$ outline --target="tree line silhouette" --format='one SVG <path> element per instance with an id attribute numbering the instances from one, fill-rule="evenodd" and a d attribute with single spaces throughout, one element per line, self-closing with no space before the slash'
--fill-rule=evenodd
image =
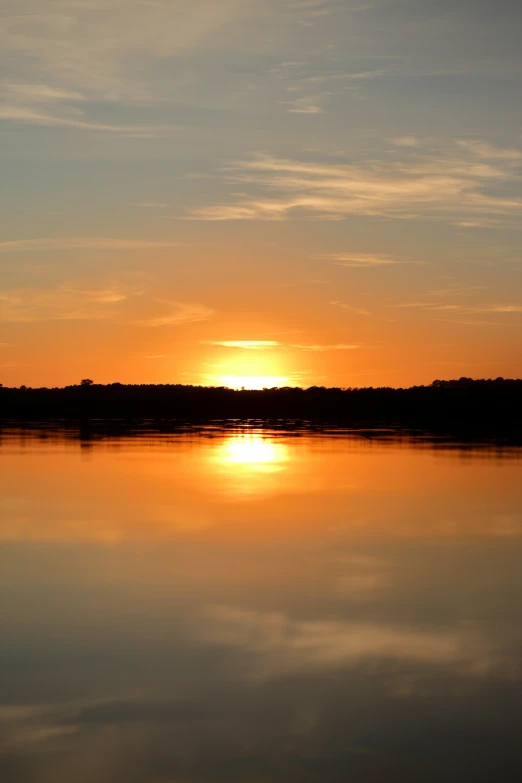
<path id="1" fill-rule="evenodd" d="M 95 419 L 122 420 L 148 419 L 157 422 L 192 422 L 229 419 L 257 419 L 302 420 L 352 426 L 394 426 L 482 434 L 502 432 L 507 435 L 522 435 L 522 380 L 460 378 L 456 380 L 435 380 L 431 385 L 406 388 L 330 388 L 315 386 L 307 388 L 286 387 L 260 390 L 234 390 L 223 387 L 205 387 L 175 384 L 97 384 L 86 378 L 80 384 L 58 388 L 0 387 L 0 419 L 14 419 L 27 422 L 45 419 L 60 419 L 84 422 Z"/>

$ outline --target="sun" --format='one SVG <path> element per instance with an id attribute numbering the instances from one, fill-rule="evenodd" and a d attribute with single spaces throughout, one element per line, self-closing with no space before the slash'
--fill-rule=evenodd
<path id="1" fill-rule="evenodd" d="M 239 375 L 228 375 L 219 377 L 220 384 L 229 388 L 239 390 L 239 389 L 252 390 L 261 390 L 265 388 L 271 388 L 284 386 L 288 385 L 289 377 L 262 375 L 257 376 Z"/>
<path id="2" fill-rule="evenodd" d="M 206 366 L 213 371 L 205 376 L 213 385 L 222 386 L 237 390 L 261 390 L 267 388 L 283 387 L 291 385 L 291 380 L 284 363 L 286 358 L 281 352 L 281 344 L 271 340 L 222 340 L 210 342 L 214 346 L 213 351 L 225 352 L 223 359 L 214 364 L 209 362 Z"/>

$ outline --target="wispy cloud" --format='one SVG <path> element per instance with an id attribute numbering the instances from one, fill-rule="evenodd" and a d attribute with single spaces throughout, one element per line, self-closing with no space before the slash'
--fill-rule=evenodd
<path id="1" fill-rule="evenodd" d="M 174 101 L 177 86 L 190 87 L 191 77 L 179 65 L 179 55 L 212 51 L 225 41 L 244 46 L 244 30 L 240 35 L 235 26 L 236 20 L 243 20 L 254 34 L 256 19 L 268 16 L 275 9 L 241 0 L 138 0 L 50 0 L 43 5 L 41 0 L 6 0 L 0 6 L 0 69 L 9 76 L 0 82 L 0 122 L 65 128 L 138 138 L 155 138 L 169 134 L 174 128 L 168 124 L 121 122 L 121 107 Z M 178 59 L 169 80 L 157 79 L 157 70 L 170 60 Z"/>
<path id="2" fill-rule="evenodd" d="M 395 70 L 392 66 L 356 70 L 350 69 L 345 62 L 340 62 L 336 59 L 327 57 L 319 60 L 314 58 L 311 62 L 295 62 L 283 63 L 270 71 L 284 92 L 285 98 L 279 102 L 288 107 L 287 112 L 297 114 L 322 114 L 334 99 L 349 96 L 355 98 L 359 97 L 364 84 L 372 80 L 390 75 Z"/>
<path id="3" fill-rule="evenodd" d="M 481 304 L 472 306 L 464 304 L 447 303 L 443 303 L 432 301 L 416 301 L 398 304 L 395 307 L 406 308 L 415 308 L 439 311 L 440 310 L 450 310 L 465 313 L 522 313 L 522 305 L 518 304 Z"/>
<path id="4" fill-rule="evenodd" d="M 511 325 L 506 322 L 500 322 L 482 319 L 472 319 L 464 318 L 462 319 L 436 318 L 433 320 L 440 322 L 449 323 L 462 326 L 479 327 L 483 326 L 486 327 L 506 327 Z"/>
<path id="5" fill-rule="evenodd" d="M 50 705 L 19 705 L 0 708 L 0 725 L 2 729 L 4 752 L 13 753 L 29 753 L 33 745 L 41 745 L 55 741 L 60 738 L 68 736 L 77 732 L 79 727 L 70 719 L 77 713 L 70 706 L 60 709 Z"/>
<path id="6" fill-rule="evenodd" d="M 260 350 L 270 348 L 278 347 L 282 344 L 276 341 L 262 340 L 235 340 L 230 341 L 225 340 L 221 341 L 203 341 L 207 344 L 229 348 L 233 348 L 251 350 Z"/>
<path id="7" fill-rule="evenodd" d="M 475 310 L 478 312 L 505 313 L 522 313 L 522 305 L 502 304 L 495 305 L 490 305 L 486 307 L 478 308 Z"/>
<path id="8" fill-rule="evenodd" d="M 140 207 L 146 209 L 164 209 L 168 207 L 168 204 L 161 202 L 149 201 L 147 202 L 137 202 L 132 206 Z"/>
<path id="9" fill-rule="evenodd" d="M 214 310 L 204 305 L 195 303 L 173 302 L 160 314 L 147 317 L 134 322 L 136 325 L 155 328 L 156 327 L 174 326 L 186 323 L 192 323 L 207 320 L 214 314 Z"/>
<path id="10" fill-rule="evenodd" d="M 516 149 L 502 148 L 477 140 L 460 140 L 458 143 L 460 147 L 482 159 L 489 160 L 512 161 L 520 161 L 522 158 L 522 151 Z"/>
<path id="11" fill-rule="evenodd" d="M 309 114 L 314 115 L 323 113 L 323 109 L 320 103 L 322 99 L 321 96 L 303 96 L 288 102 L 288 112 L 296 114 Z"/>
<path id="12" fill-rule="evenodd" d="M 321 670 L 359 664 L 363 661 L 387 659 L 458 667 L 478 676 L 494 669 L 501 671 L 509 668 L 501 654 L 495 656 L 495 643 L 491 640 L 477 636 L 471 631 L 440 631 L 430 632 L 404 627 L 382 626 L 370 623 L 355 623 L 340 621 L 296 620 L 279 613 L 265 613 L 232 606 L 216 606 L 208 609 L 205 616 L 204 633 L 207 638 L 216 643 L 248 650 L 258 655 L 259 675 L 272 676 L 287 672 Z"/>
<path id="13" fill-rule="evenodd" d="M 80 92 L 49 85 L 41 84 L 29 84 L 17 82 L 3 82 L 0 89 L 3 97 L 11 97 L 21 101 L 27 101 L 43 103 L 54 103 L 64 101 L 82 102 L 86 100 L 85 95 Z"/>
<path id="14" fill-rule="evenodd" d="M 358 315 L 367 316 L 371 315 L 371 312 L 364 308 L 357 307 L 338 301 L 332 301 L 330 304 L 337 307 L 354 313 Z"/>
<path id="15" fill-rule="evenodd" d="M 448 313 L 453 318 L 444 318 L 438 317 L 434 320 L 469 326 L 510 326 L 509 321 L 495 321 L 485 318 L 478 318 L 474 316 L 501 315 L 516 315 L 522 313 L 522 305 L 509 303 L 482 303 L 476 304 L 423 300 L 398 304 L 394 306 L 405 309 L 423 310 L 434 313 Z M 472 294 L 474 290 L 462 291 L 462 293 Z"/>
<path id="16" fill-rule="evenodd" d="M 369 268 L 392 265 L 400 263 L 398 260 L 389 256 L 380 254 L 360 253 L 332 253 L 328 254 L 320 254 L 312 257 L 322 260 L 332 261 L 339 266 L 357 268 Z"/>
<path id="17" fill-rule="evenodd" d="M 0 119 L 25 124 L 53 127 L 59 127 L 79 129 L 89 131 L 104 132 L 138 138 L 155 138 L 175 129 L 173 126 L 133 125 L 125 125 L 102 122 L 87 118 L 82 110 L 77 110 L 73 113 L 55 113 L 47 112 L 25 105 L 4 103 L 0 103 Z"/>
<path id="18" fill-rule="evenodd" d="M 92 237 L 58 237 L 56 238 L 41 238 L 0 241 L 0 253 L 17 252 L 46 251 L 91 250 L 131 251 L 136 250 L 159 250 L 180 247 L 178 242 L 104 237 L 100 238 Z"/>
<path id="19" fill-rule="evenodd" d="M 473 295 L 478 292 L 487 290 L 489 288 L 484 285 L 476 285 L 464 286 L 455 284 L 444 288 L 432 289 L 426 293 L 429 296 L 444 296 L 448 295 L 452 296 L 467 295 Z"/>
<path id="20" fill-rule="evenodd" d="M 408 147 L 418 147 L 420 144 L 419 140 L 414 136 L 404 136 L 394 139 L 394 143 L 399 146 Z"/>
<path id="21" fill-rule="evenodd" d="M 113 307 L 127 301 L 129 293 L 116 287 L 95 289 L 80 289 L 68 284 L 64 284 L 55 289 L 17 289 L 9 291 L 0 291 L 0 321 L 18 323 L 27 323 L 50 320 L 101 320 L 115 317 L 118 311 Z"/>
<path id="22" fill-rule="evenodd" d="M 347 344 L 320 344 L 298 343 L 283 343 L 276 341 L 202 341 L 207 344 L 229 348 L 248 350 L 263 350 L 284 347 L 302 351 L 315 352 L 322 352 L 348 350 L 353 350 L 358 349 L 361 345 Z"/>
<path id="23" fill-rule="evenodd" d="M 143 58 L 162 58 L 178 55 L 199 47 L 214 36 L 231 21 L 252 13 L 251 5 L 240 0 L 197 0 L 137 0 L 54 0 L 42 11 L 41 0 L 25 0 L 23 14 L 19 10 L 17 0 L 7 0 L 0 11 L 1 22 L 0 43 L 5 54 L 16 53 L 21 61 L 26 57 L 26 70 L 33 70 L 50 80 L 65 84 L 81 82 L 91 93 L 109 98 L 135 95 L 135 89 L 142 87 Z M 127 57 L 126 69 L 122 69 L 122 57 Z M 142 58 L 133 64 L 131 55 Z"/>
<path id="24" fill-rule="evenodd" d="M 328 17 L 337 12 L 356 11 L 362 10 L 367 7 L 356 3 L 352 5 L 347 3 L 342 0 L 286 0 L 287 9 L 296 15 L 299 24 L 306 27 L 311 27 L 324 18 Z"/>
<path id="25" fill-rule="evenodd" d="M 342 343 L 336 344 L 308 344 L 299 343 L 295 344 L 291 344 L 290 347 L 295 349 L 312 352 L 319 352 L 342 351 L 359 349 L 362 346 L 355 344 L 346 344 Z"/>
<path id="26" fill-rule="evenodd" d="M 194 219 L 214 221 L 233 220 L 285 220 L 292 216 L 339 220 L 352 215 L 407 219 L 423 217 L 451 222 L 475 217 L 508 220 L 517 225 L 522 215 L 522 198 L 498 193 L 498 182 L 517 179 L 520 175 L 512 155 L 503 160 L 498 153 L 488 163 L 481 158 L 478 163 L 474 153 L 457 145 L 449 151 L 426 154 L 424 150 L 417 160 L 368 162 L 364 165 L 313 162 L 262 155 L 231 164 L 228 175 L 229 182 L 263 191 L 265 195 L 245 196 L 237 201 L 194 209 L 188 216 Z"/>
<path id="27" fill-rule="evenodd" d="M 214 312 L 211 308 L 198 303 L 174 302 L 159 298 L 151 291 L 144 291 L 142 287 L 131 284 L 118 283 L 97 287 L 76 285 L 72 283 L 64 283 L 54 288 L 22 288 L 0 291 L 0 322 L 21 323 L 34 323 L 48 321 L 96 321 L 105 320 L 124 325 L 137 325 L 145 327 L 155 327 L 168 326 L 205 320 L 212 316 Z M 136 318 L 136 312 L 143 313 L 140 318 Z"/>

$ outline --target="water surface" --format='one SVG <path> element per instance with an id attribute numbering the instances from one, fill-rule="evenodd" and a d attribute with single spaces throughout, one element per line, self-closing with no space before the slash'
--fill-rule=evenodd
<path id="1" fill-rule="evenodd" d="M 522 454 L 521 450 L 422 443 L 398 437 L 385 439 L 239 429 L 81 441 L 56 433 L 3 431 L 0 446 L 0 779 L 6 783 L 319 783 L 397 781 L 513 781 L 522 779 L 522 631 Z"/>

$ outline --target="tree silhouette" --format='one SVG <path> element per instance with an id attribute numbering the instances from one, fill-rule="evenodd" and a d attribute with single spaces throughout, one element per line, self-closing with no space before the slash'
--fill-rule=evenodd
<path id="1" fill-rule="evenodd" d="M 89 379 L 65 388 L 0 388 L 0 421 L 11 418 L 30 421 L 44 419 L 128 421 L 147 420 L 155 422 L 154 426 L 164 430 L 197 422 L 219 420 L 277 420 L 289 427 L 298 421 L 315 426 L 325 422 L 332 426 L 373 428 L 400 427 L 410 430 L 423 430 L 467 437 L 498 435 L 511 441 L 522 442 L 522 380 L 506 379 L 472 379 L 464 377 L 451 380 L 436 379 L 431 385 L 397 389 L 386 387 L 342 389 L 313 386 L 307 389 L 288 387 L 261 390 L 235 390 L 222 387 L 200 387 L 175 384 L 98 384 Z"/>

